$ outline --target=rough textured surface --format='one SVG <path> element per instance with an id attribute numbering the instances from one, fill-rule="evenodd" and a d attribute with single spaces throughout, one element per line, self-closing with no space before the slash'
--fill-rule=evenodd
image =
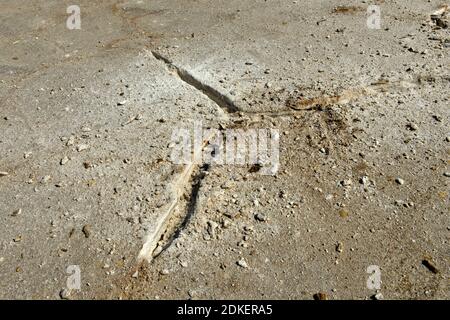
<path id="1" fill-rule="evenodd" d="M 448 299 L 449 215 L 449 30 L 430 16 L 441 5 L 441 1 L 374 1 L 382 7 L 382 27 L 379 31 L 366 28 L 366 1 L 167 1 L 104 1 L 80 1 L 82 30 L 67 30 L 67 3 L 53 1 L 4 1 L 0 15 L 0 154 L 0 298 L 132 298 L 168 299 L 177 298 L 281 298 L 312 299 L 319 291 L 331 299 L 368 299 L 377 292 L 366 287 L 368 265 L 380 266 L 384 299 Z M 172 130 L 192 127 L 196 120 L 212 128 L 272 128 L 280 130 L 280 169 L 275 177 L 260 175 L 252 166 L 179 166 L 170 161 Z M 80 265 L 82 282 L 80 291 L 64 292 L 68 265 Z M 152 262 L 138 261 L 138 255 L 158 221 L 164 221 L 154 240 L 162 239 L 155 251 L 143 252 Z"/>

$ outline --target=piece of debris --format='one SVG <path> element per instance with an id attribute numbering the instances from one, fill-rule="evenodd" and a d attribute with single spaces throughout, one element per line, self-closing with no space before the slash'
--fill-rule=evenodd
<path id="1" fill-rule="evenodd" d="M 400 178 L 396 178 L 395 181 L 396 183 L 400 185 L 404 185 L 405 181 L 404 180 Z"/>
<path id="2" fill-rule="evenodd" d="M 339 241 L 336 245 L 336 251 L 340 253 L 344 252 L 343 251 L 343 244 L 340 242 Z"/>
<path id="3" fill-rule="evenodd" d="M 82 163 L 84 164 L 83 165 L 85 169 L 88 169 L 93 167 L 92 163 L 91 163 L 87 161 Z"/>
<path id="4" fill-rule="evenodd" d="M 60 160 L 60 164 L 63 165 L 64 165 L 69 162 L 69 158 L 66 156 Z"/>
<path id="5" fill-rule="evenodd" d="M 327 300 L 327 296 L 326 293 L 320 292 L 313 295 L 314 300 Z"/>
<path id="6" fill-rule="evenodd" d="M 0 171 L 0 177 L 7 176 L 10 174 L 8 172 Z"/>
<path id="7" fill-rule="evenodd" d="M 408 122 L 407 127 L 410 131 L 417 131 L 419 129 L 417 125 L 418 124 L 413 123 L 409 123 Z"/>
<path id="8" fill-rule="evenodd" d="M 445 20 L 441 18 L 437 18 L 433 19 L 433 20 L 437 26 L 443 29 L 447 29 L 448 27 L 448 21 Z"/>
<path id="9" fill-rule="evenodd" d="M 70 146 L 74 145 L 75 141 L 75 137 L 74 136 L 70 136 L 66 143 L 66 146 Z"/>
<path id="10" fill-rule="evenodd" d="M 371 296 L 371 299 L 374 300 L 383 300 L 383 294 L 380 292 L 377 293 Z"/>
<path id="11" fill-rule="evenodd" d="M 13 217 L 15 217 L 21 214 L 22 213 L 22 209 L 20 208 L 14 211 L 13 212 L 11 215 Z"/>
<path id="12" fill-rule="evenodd" d="M 160 271 L 160 274 L 163 275 L 167 275 L 171 272 L 167 269 L 164 269 Z"/>
<path id="13" fill-rule="evenodd" d="M 256 215 L 254 216 L 256 220 L 262 222 L 266 222 L 268 220 L 267 216 L 261 213 L 256 213 L 258 214 L 254 214 Z"/>
<path id="14" fill-rule="evenodd" d="M 207 224 L 208 224 L 207 229 L 208 234 L 212 237 L 210 238 L 215 238 L 216 236 L 216 231 L 219 226 L 219 224 L 213 221 L 208 221 Z"/>
<path id="15" fill-rule="evenodd" d="M 61 290 L 59 294 L 60 298 L 64 300 L 68 300 L 70 298 L 70 294 L 71 294 L 70 290 L 66 288 L 65 288 Z"/>
<path id="16" fill-rule="evenodd" d="M 431 18 L 433 19 L 435 17 L 439 17 L 443 15 L 449 10 L 449 6 L 445 4 L 441 5 L 439 8 L 431 14 Z"/>
<path id="17" fill-rule="evenodd" d="M 435 265 L 431 260 L 432 259 L 424 258 L 426 259 L 422 260 L 422 264 L 430 271 L 435 274 L 439 273 L 439 271 Z"/>
<path id="18" fill-rule="evenodd" d="M 363 11 L 365 10 L 361 7 L 357 6 L 338 6 L 333 9 L 333 13 L 340 14 L 353 14 L 359 11 Z"/>
<path id="19" fill-rule="evenodd" d="M 360 183 L 364 186 L 368 186 L 370 183 L 370 181 L 368 177 L 367 176 L 363 176 L 360 180 Z"/>
<path id="20" fill-rule="evenodd" d="M 82 231 L 86 238 L 89 238 L 91 234 L 91 229 L 89 225 L 84 225 L 82 229 Z"/>
<path id="21" fill-rule="evenodd" d="M 237 265 L 243 268 L 249 268 L 249 266 L 245 260 L 246 259 L 242 258 L 238 261 L 237 260 Z"/>
<path id="22" fill-rule="evenodd" d="M 90 147 L 86 144 L 81 144 L 76 147 L 76 148 L 78 152 L 81 152 L 88 149 Z"/>
<path id="23" fill-rule="evenodd" d="M 341 218 L 345 218 L 348 217 L 349 213 L 347 210 L 343 209 L 339 211 L 339 214 Z"/>
<path id="24" fill-rule="evenodd" d="M 351 179 L 347 179 L 340 182 L 340 184 L 344 187 L 348 187 L 352 185 L 353 183 Z"/>
<path id="25" fill-rule="evenodd" d="M 448 12 L 449 8 L 449 6 L 445 4 L 443 5 L 442 5 L 435 11 L 430 15 L 431 21 L 435 23 L 436 25 L 437 26 L 443 29 L 447 29 L 448 27 L 448 21 L 446 18 L 446 13 Z"/>

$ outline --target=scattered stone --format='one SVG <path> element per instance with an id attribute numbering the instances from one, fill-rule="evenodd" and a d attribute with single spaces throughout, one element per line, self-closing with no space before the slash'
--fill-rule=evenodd
<path id="1" fill-rule="evenodd" d="M 74 136 L 70 136 L 66 143 L 66 146 L 70 146 L 74 145 L 75 141 L 75 137 Z"/>
<path id="2" fill-rule="evenodd" d="M 7 176 L 10 174 L 8 172 L 0 171 L 0 177 Z"/>
<path id="3" fill-rule="evenodd" d="M 407 123 L 407 128 L 412 131 L 417 131 L 419 129 L 417 125 L 414 123 L 409 123 L 408 125 Z"/>
<path id="4" fill-rule="evenodd" d="M 167 269 L 164 269 L 160 271 L 160 274 L 163 275 L 167 275 L 171 272 Z"/>
<path id="5" fill-rule="evenodd" d="M 439 27 L 443 29 L 447 29 L 448 27 L 448 21 L 445 20 L 441 18 L 436 18 L 432 20 L 436 23 L 436 25 Z"/>
<path id="6" fill-rule="evenodd" d="M 246 259 L 242 258 L 238 261 L 237 260 L 237 265 L 243 268 L 249 268 L 249 266 L 245 260 Z"/>
<path id="7" fill-rule="evenodd" d="M 207 231 L 211 238 L 215 238 L 216 234 L 216 230 L 219 226 L 219 224 L 213 221 L 208 221 L 207 224 L 208 224 Z"/>
<path id="8" fill-rule="evenodd" d="M 88 149 L 90 147 L 86 144 L 81 144 L 79 145 L 78 145 L 76 149 L 77 149 L 78 152 L 81 152 Z"/>
<path id="9" fill-rule="evenodd" d="M 367 176 L 363 176 L 360 180 L 360 183 L 364 186 L 368 186 L 370 183 L 370 181 L 368 177 Z"/>
<path id="10" fill-rule="evenodd" d="M 450 172 L 445 172 L 444 175 L 446 177 L 450 177 Z"/>
<path id="11" fill-rule="evenodd" d="M 424 258 L 426 259 L 422 260 L 422 264 L 430 271 L 435 274 L 439 273 L 439 271 L 435 265 L 431 260 L 432 259 Z"/>
<path id="12" fill-rule="evenodd" d="M 20 215 L 21 215 L 22 211 L 22 209 L 20 208 L 14 211 L 13 212 L 11 215 L 13 217 Z"/>
<path id="13" fill-rule="evenodd" d="M 339 241 L 336 245 L 336 251 L 340 253 L 344 252 L 343 251 L 343 244 L 340 242 Z"/>
<path id="14" fill-rule="evenodd" d="M 138 278 L 138 276 L 139 272 L 137 270 L 134 274 L 133 272 L 132 278 Z"/>
<path id="15" fill-rule="evenodd" d="M 261 213 L 256 213 L 258 214 L 254 214 L 256 215 L 254 216 L 256 220 L 262 222 L 266 222 L 268 220 L 267 216 Z"/>
<path id="16" fill-rule="evenodd" d="M 371 297 L 372 300 L 383 300 L 383 295 L 380 291 L 379 293 L 377 293 L 372 296 Z"/>
<path id="17" fill-rule="evenodd" d="M 188 294 L 191 299 L 193 299 L 197 296 L 197 292 L 194 290 L 190 290 L 189 289 Z"/>
<path id="18" fill-rule="evenodd" d="M 438 122 L 442 122 L 443 119 L 442 118 L 440 115 L 435 115 L 431 116 L 434 117 L 432 118 Z"/>
<path id="19" fill-rule="evenodd" d="M 352 185 L 353 183 L 351 179 L 348 179 L 344 180 L 340 182 L 342 186 L 347 187 Z"/>
<path id="20" fill-rule="evenodd" d="M 67 162 L 68 164 L 69 158 L 66 156 L 60 160 L 60 164 L 63 165 L 65 165 Z"/>
<path id="21" fill-rule="evenodd" d="M 71 294 L 70 290 L 66 288 L 65 288 L 61 290 L 59 294 L 60 298 L 64 300 L 68 300 L 70 298 L 70 294 Z"/>
<path id="22" fill-rule="evenodd" d="M 396 183 L 400 185 L 404 185 L 405 181 L 404 180 L 400 178 L 396 178 L 395 181 Z"/>
<path id="23" fill-rule="evenodd" d="M 51 177 L 52 176 L 47 175 L 45 176 L 41 179 L 41 183 L 44 184 L 50 181 Z"/>
<path id="24" fill-rule="evenodd" d="M 122 106 L 126 104 L 127 102 L 127 100 L 124 100 L 117 103 L 118 106 Z"/>
<path id="25" fill-rule="evenodd" d="M 327 300 L 327 296 L 326 293 L 320 292 L 313 295 L 314 300 Z"/>
<path id="26" fill-rule="evenodd" d="M 348 217 L 349 213 L 347 210 L 343 209 L 339 211 L 339 214 L 341 218 L 345 218 Z"/>
<path id="27" fill-rule="evenodd" d="M 91 227 L 88 225 L 84 225 L 82 229 L 82 231 L 86 238 L 89 238 L 91 234 Z"/>
<path id="28" fill-rule="evenodd" d="M 83 163 L 84 168 L 87 169 L 92 168 L 93 167 L 92 163 L 91 163 L 87 161 Z"/>

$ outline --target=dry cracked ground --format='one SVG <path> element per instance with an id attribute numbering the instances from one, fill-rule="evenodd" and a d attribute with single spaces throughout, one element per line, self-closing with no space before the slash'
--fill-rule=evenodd
<path id="1" fill-rule="evenodd" d="M 378 0 L 312 1 L 252 0 L 52 1 L 1 0 L 0 9 L 0 299 L 314 299 L 449 299 L 449 282 L 450 76 L 448 7 L 439 0 Z M 174 130 L 193 127 L 199 123 L 206 129 L 271 129 L 279 131 L 279 167 L 273 175 L 263 175 L 259 165 L 176 164 L 171 157 Z M 381 8 L 381 28 L 374 29 L 367 26 L 369 4 Z M 69 5 L 80 7 L 81 29 L 67 29 Z M 371 282 L 370 266 L 377 266 L 382 283 Z M 75 277 L 80 270 L 80 287 L 67 286 Z"/>

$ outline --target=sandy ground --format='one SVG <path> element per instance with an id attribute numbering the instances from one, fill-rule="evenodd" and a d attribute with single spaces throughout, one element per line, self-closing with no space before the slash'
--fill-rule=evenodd
<path id="1" fill-rule="evenodd" d="M 2 1 L 0 12 L 0 177 L 0 299 L 311 299 L 315 297 L 334 299 L 449 299 L 449 255 L 450 95 L 448 7 L 440 1 L 327 1 L 233 0 L 77 1 Z M 279 165 L 268 176 L 261 165 L 180 164 L 173 162 L 174 132 L 181 129 L 192 130 L 197 124 L 224 133 L 228 130 L 274 130 L 279 133 Z M 76 4 L 80 7 L 81 29 L 67 29 L 67 6 Z M 381 27 L 373 30 L 367 26 L 369 4 L 381 8 Z M 79 270 L 79 288 L 69 286 L 72 270 Z M 367 271 L 371 266 L 379 271 L 380 283 Z M 199 147 L 207 148 L 207 133 Z"/>

